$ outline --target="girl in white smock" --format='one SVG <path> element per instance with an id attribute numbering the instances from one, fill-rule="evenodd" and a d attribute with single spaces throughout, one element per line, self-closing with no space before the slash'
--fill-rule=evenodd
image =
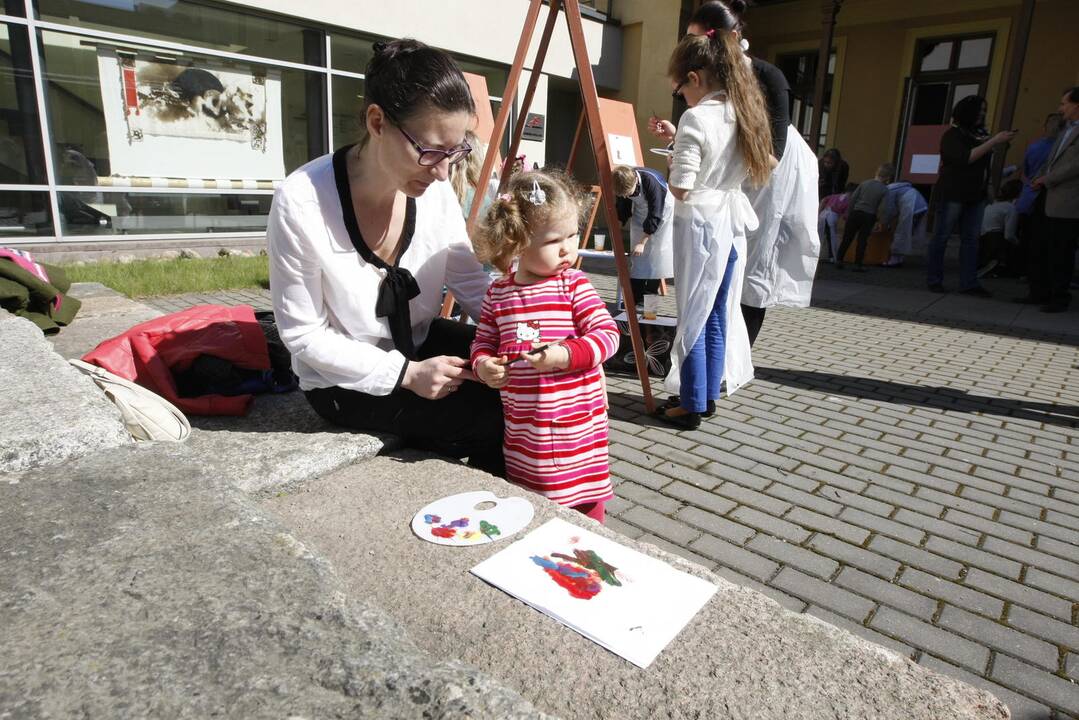
<path id="1" fill-rule="evenodd" d="M 757 228 L 757 219 L 742 186 L 747 177 L 755 187 L 765 184 L 773 168 L 769 122 L 761 92 L 735 32 L 710 30 L 706 35 L 685 37 L 673 52 L 667 71 L 676 94 L 681 94 L 691 108 L 682 115 L 676 135 L 669 187 L 677 200 L 674 219 L 674 267 L 677 286 L 678 329 L 672 353 L 672 369 L 666 380 L 667 389 L 679 395 L 678 404 L 660 408 L 656 415 L 678 427 L 695 428 L 719 395 L 722 382 L 731 394 L 754 376 L 747 331 L 739 308 L 746 253 L 746 235 Z"/>

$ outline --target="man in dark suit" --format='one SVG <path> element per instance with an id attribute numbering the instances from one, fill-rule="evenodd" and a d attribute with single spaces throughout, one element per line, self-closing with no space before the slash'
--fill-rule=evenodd
<path id="1" fill-rule="evenodd" d="M 1048 244 L 1048 301 L 1041 309 L 1045 312 L 1064 312 L 1068 307 L 1071 297 L 1068 291 L 1074 270 L 1076 249 L 1079 242 L 1079 85 L 1067 91 L 1062 98 L 1059 110 L 1065 124 L 1051 151 L 1041 174 L 1030 183 L 1035 190 L 1044 190 L 1046 229 Z"/>

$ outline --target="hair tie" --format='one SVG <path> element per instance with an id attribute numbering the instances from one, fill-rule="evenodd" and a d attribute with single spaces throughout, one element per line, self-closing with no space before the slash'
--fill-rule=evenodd
<path id="1" fill-rule="evenodd" d="M 539 185 L 538 180 L 534 179 L 533 182 L 532 189 L 529 194 L 527 199 L 534 205 L 539 206 L 545 204 L 546 200 L 546 194 L 543 189 Z"/>
<path id="2" fill-rule="evenodd" d="M 713 29 L 709 29 L 704 35 L 710 39 L 715 39 L 716 35 L 716 31 L 713 27 Z"/>
<path id="3" fill-rule="evenodd" d="M 513 198 L 512 194 L 508 193 L 503 193 L 498 195 L 498 199 L 501 201 L 512 202 Z"/>

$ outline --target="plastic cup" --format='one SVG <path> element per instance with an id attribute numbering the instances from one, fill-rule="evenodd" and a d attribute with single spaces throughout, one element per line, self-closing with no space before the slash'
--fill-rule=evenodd
<path id="1" fill-rule="evenodd" d="M 596 233 L 593 237 L 594 245 L 595 250 L 599 251 L 603 251 L 605 247 L 605 242 L 606 238 L 605 234 Z"/>
<path id="2" fill-rule="evenodd" d="M 654 294 L 646 294 L 643 298 L 643 319 L 650 320 L 656 320 L 659 306 L 659 296 Z"/>

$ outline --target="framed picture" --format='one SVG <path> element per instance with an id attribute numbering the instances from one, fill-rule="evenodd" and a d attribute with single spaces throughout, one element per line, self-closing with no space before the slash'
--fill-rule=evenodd
<path id="1" fill-rule="evenodd" d="M 277 70 L 260 66 L 245 69 L 188 58 L 167 59 L 104 47 L 98 49 L 98 63 L 112 174 L 118 176 L 271 181 L 285 178 L 280 76 Z"/>

